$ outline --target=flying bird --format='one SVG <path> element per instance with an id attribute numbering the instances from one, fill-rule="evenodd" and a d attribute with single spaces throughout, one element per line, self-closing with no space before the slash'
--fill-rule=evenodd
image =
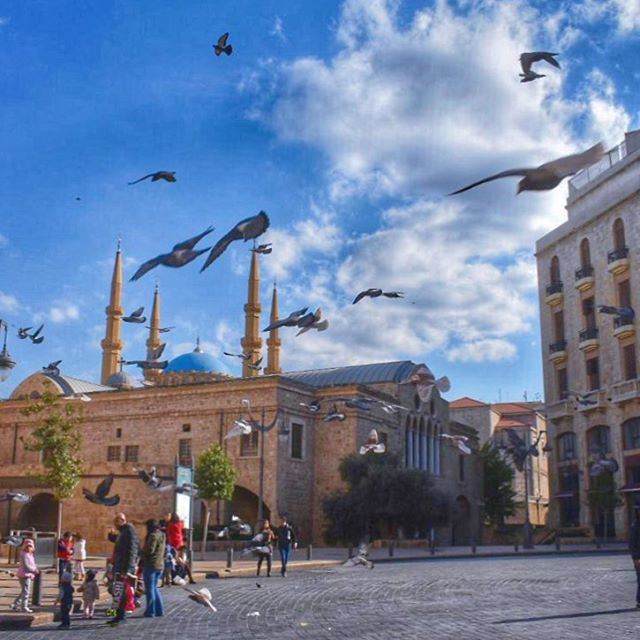
<path id="1" fill-rule="evenodd" d="M 187 596 L 192 600 L 208 608 L 213 612 L 217 611 L 216 607 L 212 603 L 212 596 L 210 591 L 205 587 L 198 590 L 197 591 L 185 586 L 182 587 L 191 595 Z"/>
<path id="2" fill-rule="evenodd" d="M 0 502 L 15 502 L 20 504 L 24 504 L 30 502 L 31 498 L 28 494 L 20 491 L 12 491 L 10 490 L 0 497 Z"/>
<path id="3" fill-rule="evenodd" d="M 558 186 L 563 179 L 574 174 L 583 169 L 594 164 L 604 157 L 604 149 L 601 142 L 583 152 L 563 157 L 543 164 L 536 168 L 520 168 L 503 171 L 473 183 L 449 194 L 450 196 L 462 193 L 484 183 L 505 177 L 516 176 L 523 176 L 518 185 L 517 193 L 525 191 L 539 191 L 550 190 Z"/>
<path id="4" fill-rule="evenodd" d="M 267 332 L 278 328 L 285 327 L 290 327 L 297 326 L 298 322 L 304 317 L 308 310 L 308 307 L 305 307 L 299 310 L 291 312 L 287 317 L 279 320 L 271 324 L 264 329 L 263 328 L 263 332 Z"/>
<path id="5" fill-rule="evenodd" d="M 411 384 L 415 385 L 417 394 L 422 402 L 429 402 L 434 388 L 443 393 L 448 392 L 451 387 L 449 379 L 445 376 L 435 379 L 431 371 L 425 367 L 421 367 L 412 373 L 404 380 L 399 384 Z"/>
<path id="6" fill-rule="evenodd" d="M 245 353 L 238 354 L 230 352 L 223 351 L 224 355 L 232 357 L 236 357 L 243 360 L 247 360 L 251 358 L 251 354 L 243 354 Z"/>
<path id="7" fill-rule="evenodd" d="M 175 326 L 171 326 L 171 327 L 160 328 L 158 329 L 159 333 L 167 333 L 176 328 Z M 152 329 L 152 327 L 148 326 L 145 327 L 148 329 Z"/>
<path id="8" fill-rule="evenodd" d="M 28 331 L 33 327 L 26 327 L 24 328 L 20 328 L 18 329 L 18 333 L 17 335 L 19 339 L 26 339 L 30 336 L 29 335 Z"/>
<path id="9" fill-rule="evenodd" d="M 225 440 L 235 437 L 246 435 L 248 435 L 252 432 L 253 428 L 251 424 L 241 418 L 234 421 L 233 426 L 227 433 L 224 437 Z"/>
<path id="10" fill-rule="evenodd" d="M 148 472 L 143 469 L 133 469 L 141 480 L 151 489 L 163 492 L 172 490 L 175 486 L 172 484 L 166 484 L 158 477 L 156 468 L 154 465 Z"/>
<path id="11" fill-rule="evenodd" d="M 338 402 L 344 402 L 345 406 L 349 408 L 357 409 L 365 411 L 371 411 L 372 407 L 376 402 L 376 400 L 372 398 L 358 397 L 353 398 L 349 397 L 339 397 L 334 399 Z"/>
<path id="12" fill-rule="evenodd" d="M 261 244 L 256 247 L 252 248 L 251 251 L 256 253 L 265 255 L 267 254 L 271 254 L 273 249 L 272 248 L 272 243 L 269 243 L 265 244 Z"/>
<path id="13" fill-rule="evenodd" d="M 45 325 L 41 325 L 32 335 L 28 333 L 31 327 L 19 328 L 18 333 L 18 338 L 23 339 L 29 338 L 34 344 L 40 344 L 44 341 L 44 336 L 39 335 Z"/>
<path id="14" fill-rule="evenodd" d="M 471 455 L 472 451 L 467 444 L 468 440 L 469 440 L 467 436 L 447 434 L 443 433 L 438 436 L 442 439 L 446 439 L 459 449 L 462 453 L 466 455 Z"/>
<path id="15" fill-rule="evenodd" d="M 176 182 L 175 172 L 163 171 L 159 171 L 154 173 L 149 174 L 133 182 L 127 183 L 130 185 L 134 185 L 151 177 L 152 182 L 163 180 L 167 182 Z"/>
<path id="16" fill-rule="evenodd" d="M 573 397 L 576 401 L 576 402 L 582 406 L 588 406 L 595 405 L 598 403 L 597 399 L 593 399 L 592 396 L 597 392 L 592 391 L 585 393 L 580 393 L 572 390 L 568 390 L 565 394 L 569 397 Z"/>
<path id="17" fill-rule="evenodd" d="M 537 51 L 535 52 L 525 52 L 520 55 L 520 62 L 523 73 L 519 74 L 521 78 L 520 83 L 529 82 L 546 76 L 543 74 L 538 74 L 532 70 L 532 65 L 537 62 L 544 61 L 559 69 L 560 65 L 554 57 L 560 54 L 542 51 Z"/>
<path id="18" fill-rule="evenodd" d="M 276 424 L 282 413 L 281 409 L 278 409 L 271 423 L 267 425 L 263 424 L 254 417 L 251 410 L 251 405 L 249 399 L 244 398 L 246 399 L 242 399 L 242 404 L 247 410 L 249 414 L 249 421 L 244 421 L 249 423 L 253 429 L 262 432 L 267 432 L 274 428 Z"/>
<path id="19" fill-rule="evenodd" d="M 381 289 L 377 288 L 370 288 L 357 294 L 352 304 L 357 304 L 361 300 L 366 297 L 375 298 L 382 296 L 390 298 L 401 298 L 404 296 L 404 292 L 393 291 L 385 292 Z"/>
<path id="20" fill-rule="evenodd" d="M 372 429 L 369 434 L 367 441 L 364 445 L 361 446 L 359 451 L 360 455 L 364 455 L 369 452 L 380 453 L 384 453 L 386 449 L 385 444 L 379 441 L 378 433 L 376 429 Z"/>
<path id="21" fill-rule="evenodd" d="M 250 524 L 246 523 L 239 518 L 239 516 L 232 514 L 230 523 L 221 530 L 217 535 L 218 538 L 223 538 L 230 539 L 231 535 L 238 535 L 247 536 L 252 534 L 252 528 Z"/>
<path id="22" fill-rule="evenodd" d="M 321 410 L 321 405 L 320 401 L 316 400 L 314 400 L 308 403 L 300 402 L 299 405 L 305 408 L 311 413 L 317 413 Z"/>
<path id="23" fill-rule="evenodd" d="M 214 231 L 214 227 L 211 226 L 203 232 L 195 236 L 175 245 L 169 253 L 161 254 L 149 260 L 140 266 L 136 272 L 130 279 L 131 282 L 139 279 L 149 271 L 160 265 L 175 268 L 179 268 L 188 264 L 204 253 L 210 250 L 211 247 L 195 250 L 196 244 L 205 236 Z M 161 332 L 165 332 L 176 327 L 171 327 Z"/>
<path id="24" fill-rule="evenodd" d="M 60 376 L 60 371 L 59 366 L 63 360 L 59 360 L 50 363 L 45 367 L 42 368 L 44 374 L 56 376 Z"/>
<path id="25" fill-rule="evenodd" d="M 130 315 L 122 317 L 122 321 L 129 323 L 133 323 L 142 324 L 146 321 L 147 317 L 143 316 L 144 311 L 144 307 L 140 307 L 130 314 Z"/>
<path id="26" fill-rule="evenodd" d="M 257 361 L 248 365 L 249 368 L 256 371 L 260 371 L 261 367 L 261 364 L 263 360 L 263 357 L 260 357 Z"/>
<path id="27" fill-rule="evenodd" d="M 208 257 L 200 272 L 202 272 L 214 262 L 228 247 L 233 241 L 240 240 L 246 241 L 250 239 L 255 239 L 264 233 L 268 228 L 270 223 L 268 215 L 264 211 L 260 211 L 257 215 L 244 219 L 238 223 L 212 247 Z"/>
<path id="28" fill-rule="evenodd" d="M 198 498 L 199 494 L 199 489 L 197 485 L 189 482 L 185 482 L 180 485 L 177 485 L 175 488 L 176 493 L 190 497 L 194 498 Z"/>
<path id="29" fill-rule="evenodd" d="M 227 44 L 229 33 L 227 32 L 220 36 L 215 46 L 213 44 L 214 51 L 216 56 L 220 56 L 223 52 L 227 55 L 230 56 L 233 50 L 231 45 Z"/>
<path id="30" fill-rule="evenodd" d="M 596 460 L 590 465 L 589 473 L 591 477 L 597 477 L 606 472 L 613 474 L 617 472 L 619 468 L 618 462 L 614 459 L 606 457 L 606 450 L 601 446 L 597 446 L 592 449 L 591 453 L 596 456 Z"/>
<path id="31" fill-rule="evenodd" d="M 149 353 L 147 360 L 150 361 L 154 361 L 159 360 L 162 356 L 163 353 L 166 346 L 166 343 L 161 343 L 159 346 Z"/>
<path id="32" fill-rule="evenodd" d="M 14 535 L 10 535 L 2 540 L 3 544 L 16 548 L 21 546 L 25 540 L 22 536 Z"/>
<path id="33" fill-rule="evenodd" d="M 346 561 L 343 566 L 349 567 L 364 566 L 369 569 L 374 569 L 374 562 L 368 559 L 369 551 L 365 544 L 361 544 L 358 549 L 357 553 Z"/>
<path id="34" fill-rule="evenodd" d="M 616 319 L 619 319 L 629 323 L 633 322 L 635 315 L 633 308 L 626 306 L 622 307 L 603 305 L 597 305 L 598 310 L 603 313 L 616 316 Z"/>
<path id="35" fill-rule="evenodd" d="M 168 366 L 169 362 L 168 360 L 160 361 L 138 360 L 132 361 L 124 361 L 124 365 L 135 365 L 143 370 L 158 369 L 164 369 Z"/>
<path id="36" fill-rule="evenodd" d="M 110 474 L 99 483 L 94 493 L 85 488 L 82 489 L 82 493 L 87 500 L 95 504 L 111 507 L 116 506 L 120 501 L 120 495 L 108 496 L 111 489 L 114 478 L 114 474 Z"/>
<path id="37" fill-rule="evenodd" d="M 335 403 L 323 419 L 323 422 L 343 421 L 346 419 L 346 415 L 338 410 L 337 405 L 336 407 Z"/>
<path id="38" fill-rule="evenodd" d="M 257 555 L 261 553 L 270 553 L 271 549 L 269 545 L 265 545 L 264 540 L 264 534 L 259 533 L 251 539 L 247 545 L 242 551 L 243 554 L 251 553 L 253 555 Z"/>
<path id="39" fill-rule="evenodd" d="M 301 318 L 299 320 L 296 326 L 300 328 L 296 335 L 296 337 L 310 330 L 314 329 L 320 332 L 324 331 L 328 328 L 329 324 L 327 319 L 321 321 L 322 311 L 320 307 L 313 313 L 308 313 Z"/>

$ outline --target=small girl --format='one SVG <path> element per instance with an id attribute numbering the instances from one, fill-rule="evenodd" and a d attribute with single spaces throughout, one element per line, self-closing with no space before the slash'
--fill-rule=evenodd
<path id="1" fill-rule="evenodd" d="M 32 582 L 36 575 L 40 573 L 35 561 L 34 550 L 34 540 L 26 538 L 23 543 L 17 573 L 21 589 L 20 593 L 16 598 L 10 608 L 17 611 L 18 610 L 29 613 L 33 612 L 29 607 L 29 600 Z"/>
<path id="2" fill-rule="evenodd" d="M 171 586 L 173 579 L 176 565 L 175 560 L 175 552 L 173 548 L 167 543 L 165 550 L 164 563 L 164 569 L 162 579 L 162 586 Z"/>
<path id="3" fill-rule="evenodd" d="M 62 573 L 60 585 L 58 600 L 60 604 L 60 613 L 61 623 L 58 628 L 61 629 L 66 629 L 70 628 L 70 613 L 73 606 L 73 597 L 74 589 L 72 585 L 72 574 L 66 571 Z"/>
<path id="4" fill-rule="evenodd" d="M 85 576 L 85 570 L 84 563 L 86 559 L 86 540 L 79 532 L 74 535 L 73 557 L 74 571 L 74 579 L 84 580 Z"/>
<path id="5" fill-rule="evenodd" d="M 86 619 L 94 619 L 95 602 L 100 598 L 99 586 L 96 577 L 95 571 L 90 570 L 86 572 L 86 576 L 84 582 L 78 589 L 82 594 L 84 617 Z"/>

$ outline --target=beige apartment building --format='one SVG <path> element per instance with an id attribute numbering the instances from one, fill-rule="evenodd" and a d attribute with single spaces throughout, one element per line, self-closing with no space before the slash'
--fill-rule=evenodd
<path id="1" fill-rule="evenodd" d="M 588 527 L 593 535 L 625 539 L 635 504 L 640 504 L 640 388 L 638 379 L 636 322 L 632 313 L 618 316 L 600 312 L 599 304 L 640 310 L 640 134 L 640 130 L 627 133 L 623 142 L 609 152 L 603 160 L 576 175 L 569 183 L 568 220 L 538 240 L 536 248 L 538 274 L 545 399 L 549 430 L 553 447 L 550 462 L 551 492 L 550 518 L 553 525 L 564 527 Z M 594 507 L 593 499 L 598 481 L 590 472 L 592 464 L 602 457 L 615 460 L 620 468 L 612 475 L 621 504 L 610 508 Z M 589 394 L 586 398 L 575 394 Z"/>

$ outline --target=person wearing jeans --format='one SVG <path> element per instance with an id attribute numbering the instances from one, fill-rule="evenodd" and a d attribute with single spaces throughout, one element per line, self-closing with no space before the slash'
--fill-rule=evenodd
<path id="1" fill-rule="evenodd" d="M 118 533 L 116 538 L 113 555 L 114 569 L 114 594 L 118 590 L 120 582 L 122 589 L 114 619 L 107 623 L 111 626 L 116 626 L 124 622 L 127 602 L 127 580 L 135 579 L 138 560 L 139 546 L 139 540 L 135 529 L 132 524 L 128 523 L 125 513 L 117 513 L 114 519 L 114 523 Z"/>
<path id="2" fill-rule="evenodd" d="M 146 522 L 147 532 L 141 555 L 141 561 L 143 568 L 143 576 L 147 605 L 144 613 L 144 617 L 158 617 L 163 616 L 163 601 L 158 587 L 158 583 L 164 570 L 164 559 L 166 543 L 165 537 L 160 528 L 159 523 L 155 520 L 151 519 Z"/>
<path id="3" fill-rule="evenodd" d="M 294 529 L 289 524 L 286 516 L 282 516 L 281 520 L 281 524 L 276 531 L 278 547 L 281 560 L 281 573 L 282 577 L 286 577 L 287 566 L 291 548 L 297 548 L 297 541 Z"/>

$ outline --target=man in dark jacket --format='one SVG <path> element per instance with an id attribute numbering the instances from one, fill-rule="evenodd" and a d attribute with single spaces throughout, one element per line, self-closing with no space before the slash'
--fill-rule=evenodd
<path id="1" fill-rule="evenodd" d="M 294 530 L 289 523 L 286 516 L 282 516 L 281 523 L 276 532 L 279 552 L 281 560 L 281 573 L 282 577 L 286 577 L 287 564 L 291 548 L 297 548 L 297 539 Z"/>
<path id="2" fill-rule="evenodd" d="M 114 519 L 114 523 L 117 530 L 113 557 L 114 567 L 114 590 L 117 586 L 122 590 L 115 618 L 109 624 L 114 626 L 124 621 L 125 617 L 126 585 L 126 581 L 135 580 L 140 547 L 137 533 L 133 525 L 129 524 L 124 513 L 117 513 Z"/>
<path id="3" fill-rule="evenodd" d="M 636 606 L 640 609 L 640 506 L 636 506 L 634 510 L 634 520 L 630 528 L 629 547 L 635 568 L 637 580 Z"/>

